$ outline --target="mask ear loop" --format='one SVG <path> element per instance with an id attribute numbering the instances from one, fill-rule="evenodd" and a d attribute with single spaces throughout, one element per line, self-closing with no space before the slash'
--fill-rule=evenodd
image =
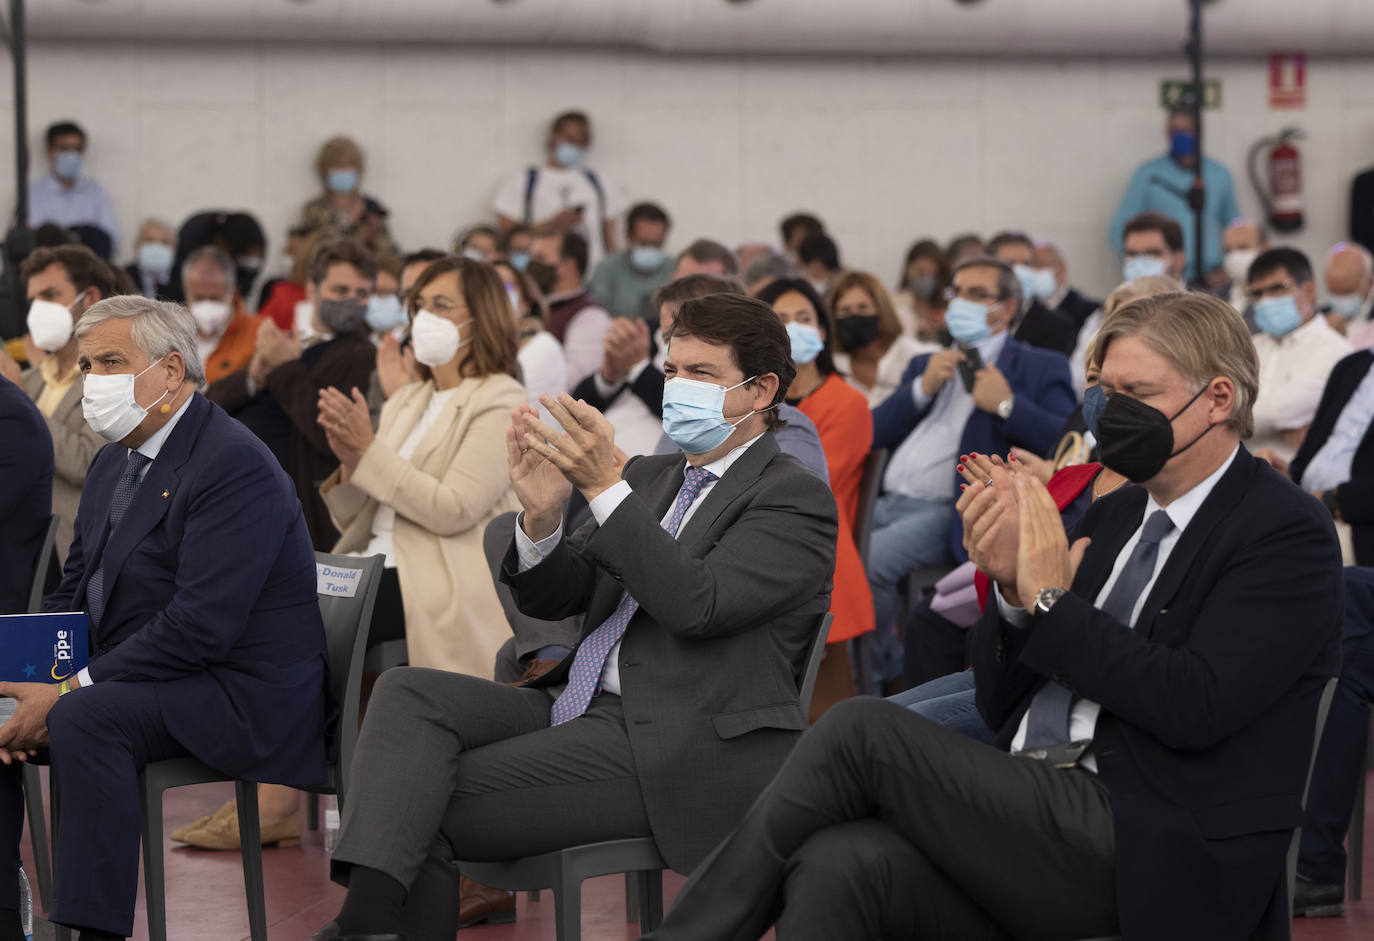
<path id="1" fill-rule="evenodd" d="M 1209 423 L 1207 428 L 1186 445 L 1170 454 L 1170 459 L 1185 452 L 1197 443 L 1208 433 L 1221 423 Z M 1210 382 L 1205 385 L 1194 395 L 1192 399 L 1169 419 L 1171 426 L 1173 421 L 1194 404 L 1197 400 L 1210 386 Z"/>

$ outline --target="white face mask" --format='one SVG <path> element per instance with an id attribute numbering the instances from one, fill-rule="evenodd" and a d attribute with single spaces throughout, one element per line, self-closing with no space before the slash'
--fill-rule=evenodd
<path id="1" fill-rule="evenodd" d="M 416 361 L 432 368 L 447 364 L 455 357 L 459 349 L 470 341 L 470 337 L 466 340 L 460 340 L 460 328 L 451 321 L 423 309 L 416 314 L 412 322 L 410 334 Z"/>
<path id="2" fill-rule="evenodd" d="M 108 442 L 115 443 L 121 441 L 136 429 L 148 413 L 149 409 L 170 394 L 170 389 L 146 408 L 139 406 L 135 397 L 135 380 L 161 362 L 159 358 L 138 374 L 102 375 L 87 373 L 83 381 L 82 407 L 84 418 L 93 430 Z"/>
<path id="3" fill-rule="evenodd" d="M 1235 249 L 1225 253 L 1223 267 L 1232 281 L 1243 286 L 1247 278 L 1249 267 L 1259 255 L 1258 251 L 1251 249 Z"/>
<path id="4" fill-rule="evenodd" d="M 201 334 L 207 336 L 217 336 L 226 328 L 233 313 L 232 307 L 224 301 L 212 300 L 201 300 L 193 302 L 189 305 L 189 310 Z"/>
<path id="5" fill-rule="evenodd" d="M 35 298 L 31 303 L 27 317 L 27 328 L 35 346 L 41 350 L 51 353 L 61 349 L 70 339 L 74 330 L 74 322 L 70 307 L 54 302 Z"/>

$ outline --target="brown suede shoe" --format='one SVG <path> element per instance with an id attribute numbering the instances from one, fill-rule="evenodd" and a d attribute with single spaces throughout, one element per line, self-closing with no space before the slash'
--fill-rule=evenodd
<path id="1" fill-rule="evenodd" d="M 224 817 L 235 813 L 236 807 L 235 801 L 231 799 L 217 810 L 214 814 L 200 818 L 191 823 L 171 832 L 168 838 L 175 842 L 188 843 L 187 837 L 191 832 L 205 828 L 214 821 L 218 821 Z"/>
<path id="2" fill-rule="evenodd" d="M 183 842 L 198 848 L 209 850 L 240 850 L 239 827 L 236 810 L 231 807 L 231 812 L 187 833 Z M 294 813 L 287 817 L 271 821 L 260 821 L 261 846 L 276 845 L 282 847 L 300 846 L 301 822 L 299 813 Z"/>
<path id="3" fill-rule="evenodd" d="M 533 659 L 528 664 L 522 677 L 517 681 L 507 684 L 516 687 L 521 687 L 528 684 L 550 672 L 562 662 L 558 660 L 549 660 Z"/>
<path id="4" fill-rule="evenodd" d="M 493 925 L 510 923 L 516 921 L 516 900 L 513 892 L 483 885 L 461 875 L 459 881 L 460 906 L 459 927 L 464 928 L 483 923 Z"/>

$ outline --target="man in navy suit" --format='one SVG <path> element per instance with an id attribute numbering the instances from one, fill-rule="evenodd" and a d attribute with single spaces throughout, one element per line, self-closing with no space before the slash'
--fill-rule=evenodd
<path id="1" fill-rule="evenodd" d="M 959 265 L 953 274 L 950 304 L 956 315 L 945 320 L 958 346 L 912 359 L 897 390 L 874 410 L 874 447 L 893 451 L 876 509 L 869 561 L 869 578 L 873 589 L 878 636 L 885 636 L 898 617 L 897 583 L 914 569 L 967 558 L 962 547 L 962 529 L 954 508 L 959 477 L 954 471 L 959 456 L 972 452 L 1006 454 L 1013 445 L 1043 455 L 1052 448 L 1068 415 L 1077 406 L 1066 357 L 1058 353 L 1034 348 L 1006 334 L 1022 303 L 1019 280 L 1010 266 L 990 258 L 977 258 Z M 975 354 L 984 365 L 966 383 L 961 371 Z M 896 668 L 900 671 L 901 651 L 896 651 Z"/>
<path id="2" fill-rule="evenodd" d="M 44 417 L 20 386 L 6 378 L 0 377 L 0 614 L 25 613 L 36 559 L 50 518 L 52 481 L 55 466 L 52 441 Z M 0 863 L 0 908 L 4 902 L 5 870 Z"/>
<path id="3" fill-rule="evenodd" d="M 0 693 L 19 700 L 17 711 L 0 735 L 0 831 L 9 841 L 0 852 L 15 859 L 22 811 L 17 759 L 30 758 L 47 746 L 55 784 L 62 794 L 53 922 L 81 928 L 83 941 L 131 935 L 137 885 L 141 816 L 135 777 L 146 763 L 189 755 L 236 779 L 298 785 L 320 782 L 324 769 L 326 647 L 317 603 L 314 558 L 294 486 L 263 443 L 194 391 L 203 380 L 194 325 L 183 307 L 127 295 L 93 305 L 78 324 L 85 418 L 110 443 L 97 454 L 88 476 L 62 581 L 44 605 L 50 611 L 85 610 L 90 618 L 90 665 L 63 685 L 0 684 Z M 18 923 L 12 912 L 0 914 L 0 925 Z"/>

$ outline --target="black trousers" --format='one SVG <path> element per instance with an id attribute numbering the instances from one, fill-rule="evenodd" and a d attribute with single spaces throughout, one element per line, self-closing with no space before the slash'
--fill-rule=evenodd
<path id="1" fill-rule="evenodd" d="M 1011 939 L 1058 941 L 1117 933 L 1112 815 L 1105 786 L 1090 772 L 1055 768 L 1010 755 L 939 726 L 892 703 L 862 697 L 838 704 L 807 732 L 741 824 L 695 871 L 653 941 L 754 941 L 775 922 L 779 941 L 868 939 Z"/>

